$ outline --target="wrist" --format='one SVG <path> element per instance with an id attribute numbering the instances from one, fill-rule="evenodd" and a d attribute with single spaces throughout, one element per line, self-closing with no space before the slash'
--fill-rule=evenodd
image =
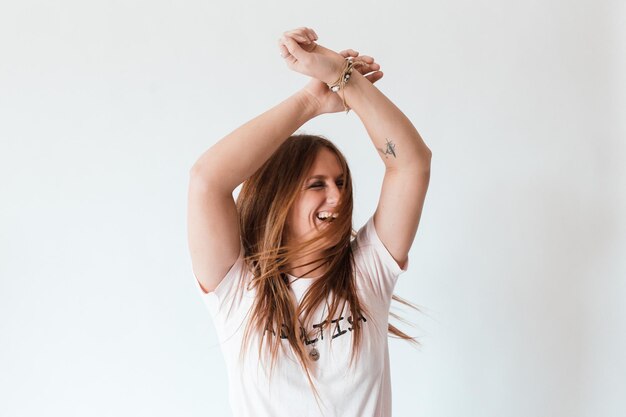
<path id="1" fill-rule="evenodd" d="M 336 94 L 341 98 L 346 114 L 349 112 L 352 107 L 353 100 L 356 99 L 360 92 L 363 82 L 370 83 L 355 67 L 344 67 L 344 72 L 342 72 L 342 77 L 341 82 L 332 84 L 334 85 L 329 85 L 331 91 Z"/>
<path id="2" fill-rule="evenodd" d="M 348 81 L 343 87 L 344 92 L 359 90 L 361 86 L 364 81 L 369 83 L 365 76 L 358 71 L 359 70 L 354 69 L 351 73 Z M 341 94 L 342 92 L 340 89 L 336 94 Z"/>
<path id="3" fill-rule="evenodd" d="M 317 98 L 310 92 L 303 88 L 295 94 L 299 102 L 304 115 L 307 119 L 311 119 L 321 114 L 321 104 Z"/>
<path id="4" fill-rule="evenodd" d="M 332 65 L 333 68 L 331 72 L 332 79 L 321 80 L 329 86 L 330 86 L 337 82 L 340 76 L 342 75 L 346 65 L 346 59 L 338 55 L 336 59 L 334 59 L 334 65 Z"/>

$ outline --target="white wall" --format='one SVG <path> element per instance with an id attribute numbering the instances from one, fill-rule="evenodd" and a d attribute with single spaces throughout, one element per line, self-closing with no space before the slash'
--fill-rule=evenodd
<path id="1" fill-rule="evenodd" d="M 275 43 L 282 32 L 302 25 L 316 29 L 321 44 L 336 50 L 352 48 L 377 58 L 386 76 L 376 85 L 406 113 L 433 151 L 432 177 L 419 230 L 410 255 L 410 270 L 402 276 L 395 293 L 424 307 L 424 315 L 403 314 L 419 326 L 401 328 L 422 338 L 419 352 L 400 340 L 390 339 L 394 416 L 453 417 L 616 417 L 625 415 L 626 365 L 626 192 L 626 101 L 626 8 L 618 1 L 340 2 L 234 2 L 112 1 L 23 1 L 0 4 L 0 416 L 228 416 L 226 374 L 210 317 L 193 288 L 185 224 L 188 170 L 200 153 L 236 127 L 286 98 L 307 81 L 286 68 Z M 384 169 L 356 114 L 326 115 L 302 127 L 303 131 L 327 135 L 347 154 L 356 179 L 355 226 L 360 227 L 375 209 Z"/>

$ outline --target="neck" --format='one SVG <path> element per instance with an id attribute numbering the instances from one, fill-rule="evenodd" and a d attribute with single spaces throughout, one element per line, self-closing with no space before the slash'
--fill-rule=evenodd
<path id="1" fill-rule="evenodd" d="M 321 257 L 321 253 L 315 253 L 317 254 L 312 254 L 307 257 L 299 258 L 298 257 L 297 262 L 288 264 L 287 269 L 287 273 L 296 277 L 303 278 L 317 278 L 323 275 L 327 271 L 328 267 L 326 260 L 322 260 L 312 264 L 303 266 L 295 267 L 293 266 L 304 264 L 312 261 Z"/>

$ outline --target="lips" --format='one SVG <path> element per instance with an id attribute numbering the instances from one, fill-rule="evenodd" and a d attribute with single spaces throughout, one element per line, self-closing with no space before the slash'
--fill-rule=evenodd
<path id="1" fill-rule="evenodd" d="M 314 217 L 313 224 L 316 230 L 320 230 L 324 229 L 337 218 L 337 213 L 330 210 L 320 210 L 322 211 L 315 212 L 313 216 Z"/>
<path id="2" fill-rule="evenodd" d="M 337 218 L 337 213 L 336 213 L 329 211 L 321 211 L 317 213 L 316 214 L 316 218 L 321 221 L 327 222 L 331 222 L 335 219 Z"/>

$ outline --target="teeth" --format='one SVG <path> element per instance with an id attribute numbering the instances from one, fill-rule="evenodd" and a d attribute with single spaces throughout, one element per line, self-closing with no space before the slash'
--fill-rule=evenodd
<path id="1" fill-rule="evenodd" d="M 317 216 L 319 219 L 324 220 L 329 218 L 332 217 L 333 219 L 337 217 L 337 213 L 333 213 L 325 211 L 317 213 Z"/>

